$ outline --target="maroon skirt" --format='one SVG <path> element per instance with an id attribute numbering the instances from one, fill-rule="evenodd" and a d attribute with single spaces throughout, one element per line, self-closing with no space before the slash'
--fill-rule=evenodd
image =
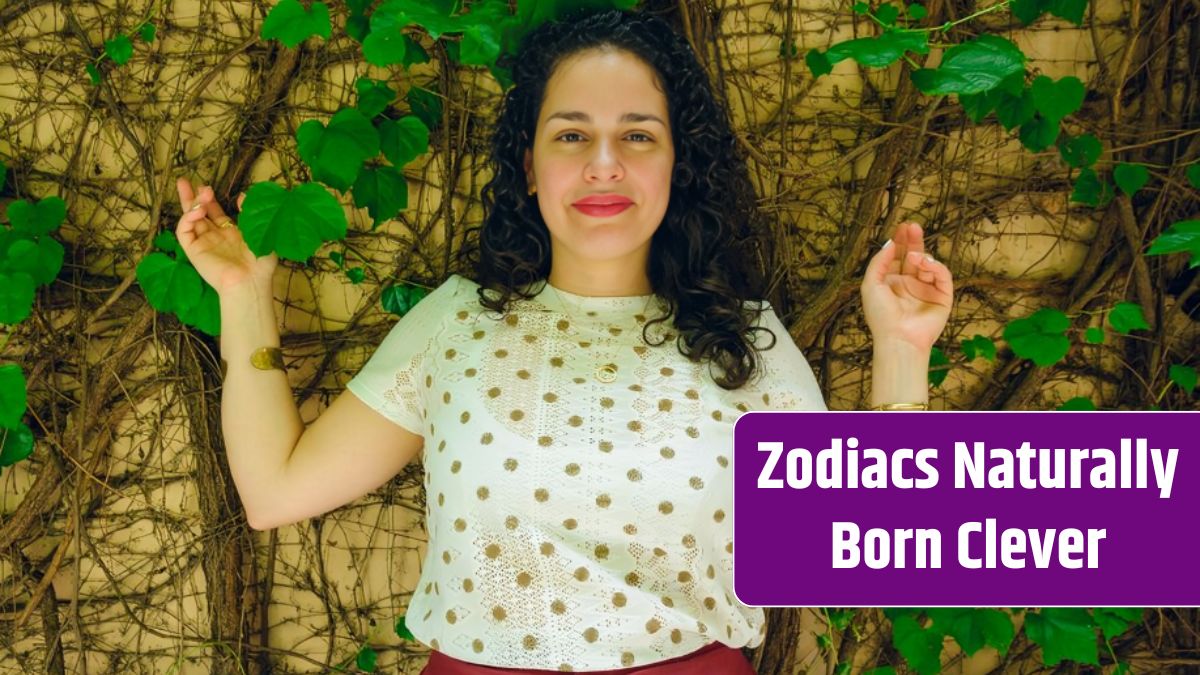
<path id="1" fill-rule="evenodd" d="M 755 675 L 755 671 L 740 650 L 729 647 L 719 642 L 713 642 L 698 650 L 683 656 L 642 666 L 598 671 L 578 671 L 602 675 L 689 675 L 700 673 L 707 675 Z M 421 675 L 535 675 L 559 671 L 535 669 L 513 669 L 480 665 L 458 660 L 434 650 L 425 668 L 421 671 Z"/>

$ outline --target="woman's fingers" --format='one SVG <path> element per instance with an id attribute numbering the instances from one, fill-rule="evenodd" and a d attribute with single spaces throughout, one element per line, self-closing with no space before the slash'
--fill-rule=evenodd
<path id="1" fill-rule="evenodd" d="M 870 260 L 864 274 L 864 281 L 882 282 L 888 274 L 893 273 L 898 264 L 896 260 L 896 247 L 893 241 L 889 240 Z"/>

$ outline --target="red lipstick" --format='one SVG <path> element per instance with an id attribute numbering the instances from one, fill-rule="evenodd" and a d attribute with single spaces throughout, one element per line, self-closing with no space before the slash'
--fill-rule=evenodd
<path id="1" fill-rule="evenodd" d="M 571 205 L 585 215 L 602 218 L 616 215 L 633 206 L 633 202 L 628 198 L 614 194 L 597 194 L 584 197 Z"/>

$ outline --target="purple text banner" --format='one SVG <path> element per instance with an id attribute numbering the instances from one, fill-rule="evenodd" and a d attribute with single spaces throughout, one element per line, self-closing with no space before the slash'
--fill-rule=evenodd
<path id="1" fill-rule="evenodd" d="M 734 587 L 742 603 L 759 606 L 1200 606 L 1200 455 L 1199 412 L 750 412 L 735 424 L 734 497 Z"/>

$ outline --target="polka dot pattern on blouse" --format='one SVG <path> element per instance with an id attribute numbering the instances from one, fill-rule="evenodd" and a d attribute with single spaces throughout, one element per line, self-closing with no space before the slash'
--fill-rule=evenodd
<path id="1" fill-rule="evenodd" d="M 347 388 L 390 420 L 423 437 L 429 543 L 420 581 L 407 612 L 407 625 L 417 639 L 455 658 L 490 666 L 577 671 L 621 668 L 679 657 L 716 640 L 734 647 L 759 645 L 765 631 L 763 610 L 741 605 L 732 595 L 732 426 L 742 411 L 826 409 L 811 369 L 769 306 L 760 320 L 777 335 L 776 347 L 762 351 L 763 374 L 738 390 L 726 391 L 713 383 L 706 364 L 692 363 L 678 352 L 670 323 L 651 325 L 652 346 L 643 339 L 643 327 L 663 310 L 655 296 L 584 297 L 545 286 L 535 298 L 516 301 L 504 317 L 479 306 L 476 283 L 455 274 L 400 320 Z"/>

